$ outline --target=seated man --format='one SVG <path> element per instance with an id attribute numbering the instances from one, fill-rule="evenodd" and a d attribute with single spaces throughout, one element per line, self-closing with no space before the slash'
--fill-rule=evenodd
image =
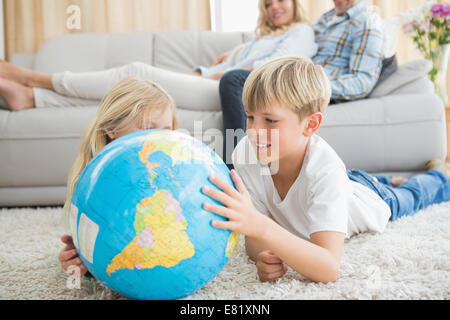
<path id="1" fill-rule="evenodd" d="M 313 62 L 322 66 L 330 79 L 332 91 L 331 103 L 343 102 L 361 99 L 367 97 L 375 86 L 381 72 L 383 58 L 383 25 L 381 19 L 376 13 L 369 11 L 365 0 L 334 0 L 335 8 L 324 14 L 314 25 L 315 39 L 319 47 L 317 54 L 312 58 Z M 234 70 L 227 73 L 222 77 L 219 88 L 223 113 L 224 131 L 224 148 L 223 156 L 226 163 L 231 168 L 231 154 L 238 141 L 245 135 L 246 117 L 242 103 L 242 92 L 245 81 L 251 71 L 245 70 Z"/>

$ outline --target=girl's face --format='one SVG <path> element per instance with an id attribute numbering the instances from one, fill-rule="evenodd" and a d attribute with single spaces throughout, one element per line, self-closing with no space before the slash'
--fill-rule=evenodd
<path id="1" fill-rule="evenodd" d="M 150 110 L 147 117 L 148 121 L 143 127 L 134 123 L 131 124 L 123 128 L 119 131 L 115 133 L 111 132 L 107 133 L 111 140 L 114 140 L 121 137 L 131 133 L 143 130 L 154 129 L 162 129 L 173 130 L 173 115 L 172 111 L 168 108 L 162 111 L 160 108 L 155 108 Z"/>
<path id="2" fill-rule="evenodd" d="M 294 20 L 295 7 L 294 0 L 266 0 L 265 5 L 267 16 L 272 25 L 276 27 L 280 27 L 291 24 Z"/>

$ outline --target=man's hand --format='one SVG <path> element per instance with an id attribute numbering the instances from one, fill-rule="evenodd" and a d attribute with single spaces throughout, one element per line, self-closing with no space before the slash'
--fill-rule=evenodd
<path id="1" fill-rule="evenodd" d="M 258 254 L 256 262 L 256 266 L 258 271 L 258 275 L 261 281 L 264 282 L 271 281 L 269 282 L 275 281 L 280 278 L 286 273 L 288 269 L 281 259 L 270 251 L 263 251 Z"/>
<path id="2" fill-rule="evenodd" d="M 213 220 L 213 227 L 231 230 L 245 235 L 249 237 L 258 238 L 264 237 L 268 226 L 271 220 L 256 210 L 252 202 L 250 195 L 243 182 L 235 170 L 231 170 L 231 178 L 236 186 L 237 190 L 227 183 L 216 177 L 211 177 L 210 180 L 220 190 L 206 186 L 202 188 L 203 193 L 223 204 L 223 206 L 210 203 L 204 203 L 204 209 L 215 213 L 228 219 L 229 221 Z"/>

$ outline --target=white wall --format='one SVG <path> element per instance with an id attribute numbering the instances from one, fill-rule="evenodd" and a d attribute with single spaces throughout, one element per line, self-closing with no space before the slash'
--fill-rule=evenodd
<path id="1" fill-rule="evenodd" d="M 221 31 L 227 32 L 240 31 L 252 31 L 255 29 L 258 15 L 258 0 L 210 0 L 212 23 L 212 30 L 220 32 Z"/>

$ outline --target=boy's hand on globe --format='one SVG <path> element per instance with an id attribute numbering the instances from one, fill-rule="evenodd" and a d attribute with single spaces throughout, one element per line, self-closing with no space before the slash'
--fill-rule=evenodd
<path id="1" fill-rule="evenodd" d="M 78 266 L 80 271 L 80 277 L 86 274 L 88 270 L 82 261 L 79 257 L 73 241 L 72 237 L 68 235 L 63 235 L 60 240 L 66 245 L 59 254 L 58 258 L 60 262 L 63 269 L 67 271 L 70 266 Z"/>
<path id="2" fill-rule="evenodd" d="M 280 278 L 286 273 L 288 269 L 282 260 L 277 256 L 269 250 L 259 252 L 257 257 L 256 264 L 257 269 L 260 280 L 264 282 L 269 281 L 275 281 Z"/>
<path id="3" fill-rule="evenodd" d="M 270 222 L 269 218 L 257 211 L 252 202 L 250 195 L 243 182 L 235 170 L 231 170 L 231 177 L 237 189 L 235 189 L 229 184 L 216 177 L 210 177 L 211 182 L 221 190 L 205 186 L 201 191 L 224 205 L 222 206 L 211 203 L 204 203 L 204 209 L 215 213 L 228 219 L 228 221 L 215 220 L 211 223 L 217 228 L 231 230 L 245 235 L 249 237 L 258 238 L 264 237 L 267 227 Z"/>

